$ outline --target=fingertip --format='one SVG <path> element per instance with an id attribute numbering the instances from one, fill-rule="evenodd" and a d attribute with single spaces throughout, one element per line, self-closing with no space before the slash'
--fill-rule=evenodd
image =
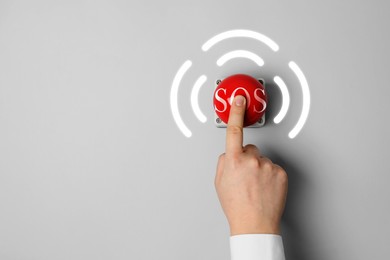
<path id="1" fill-rule="evenodd" d="M 244 96 L 240 95 L 239 95 L 235 97 L 233 102 L 236 106 L 240 107 L 245 105 L 246 100 Z"/>
<path id="2" fill-rule="evenodd" d="M 232 103 L 236 106 L 239 107 L 241 107 L 245 105 L 246 100 L 244 96 L 239 95 L 235 97 L 234 98 L 234 99 Z"/>

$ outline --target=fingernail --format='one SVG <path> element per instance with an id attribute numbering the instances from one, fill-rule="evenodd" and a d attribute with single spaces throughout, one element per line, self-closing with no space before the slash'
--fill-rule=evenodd
<path id="1" fill-rule="evenodd" d="M 241 106 L 244 105 L 245 101 L 245 98 L 244 97 L 240 95 L 241 96 L 237 96 L 235 99 L 235 103 L 237 106 Z"/>

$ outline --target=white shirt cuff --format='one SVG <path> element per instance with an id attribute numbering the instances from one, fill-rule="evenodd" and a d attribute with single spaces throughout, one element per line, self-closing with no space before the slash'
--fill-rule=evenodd
<path id="1" fill-rule="evenodd" d="M 230 237 L 230 242 L 231 260 L 285 260 L 284 250 L 283 245 L 282 237 L 280 235 L 268 234 L 244 234 L 242 235 L 235 235 Z"/>

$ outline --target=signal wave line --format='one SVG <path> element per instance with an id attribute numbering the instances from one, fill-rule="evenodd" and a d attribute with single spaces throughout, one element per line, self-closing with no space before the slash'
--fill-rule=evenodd
<path id="1" fill-rule="evenodd" d="M 177 125 L 182 133 L 188 138 L 192 136 L 192 133 L 184 123 L 180 115 L 178 105 L 178 92 L 180 84 L 181 81 L 184 75 L 192 65 L 192 61 L 188 60 L 183 63 L 183 64 L 179 69 L 176 74 L 173 81 L 171 88 L 170 97 L 170 102 L 172 114 Z"/>
<path id="2" fill-rule="evenodd" d="M 274 81 L 280 89 L 281 90 L 282 98 L 282 106 L 279 112 L 275 118 L 274 119 L 274 123 L 278 124 L 283 120 L 287 113 L 289 108 L 290 102 L 290 97 L 288 89 L 285 83 L 279 76 L 275 76 L 274 79 Z"/>
<path id="3" fill-rule="evenodd" d="M 198 97 L 200 89 L 205 82 L 206 82 L 207 78 L 205 75 L 203 75 L 199 77 L 195 83 L 193 88 L 191 92 L 191 105 L 194 113 L 198 119 L 201 123 L 205 123 L 207 120 L 206 116 L 204 115 L 200 109 L 198 101 Z"/>
<path id="4" fill-rule="evenodd" d="M 254 53 L 249 51 L 243 50 L 237 50 L 226 53 L 217 60 L 217 65 L 221 67 L 222 66 L 228 61 L 235 58 L 246 58 L 251 60 L 256 63 L 260 67 L 264 65 L 264 60 L 260 57 Z"/>
<path id="5" fill-rule="evenodd" d="M 289 64 L 290 69 L 295 73 L 301 85 L 303 96 L 303 105 L 301 114 L 299 119 L 297 123 L 294 127 L 289 133 L 289 137 L 292 139 L 296 137 L 303 127 L 308 117 L 310 108 L 310 102 L 311 102 L 309 86 L 307 81 L 302 71 L 294 61 L 290 61 Z"/>
<path id="6" fill-rule="evenodd" d="M 202 50 L 206 52 L 207 51 L 213 46 L 221 41 L 226 40 L 224 39 L 232 38 L 245 37 L 255 39 L 263 43 L 269 47 L 275 52 L 276 52 L 280 49 L 279 48 L 278 44 L 268 37 L 260 33 L 254 31 L 248 30 L 239 29 L 237 30 L 232 30 L 220 33 L 221 34 L 216 35 L 208 40 L 207 42 L 202 45 Z"/>

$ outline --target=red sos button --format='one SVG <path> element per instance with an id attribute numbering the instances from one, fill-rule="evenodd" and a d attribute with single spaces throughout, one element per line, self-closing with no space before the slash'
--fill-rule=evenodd
<path id="1" fill-rule="evenodd" d="M 236 74 L 226 78 L 219 83 L 214 93 L 213 104 L 214 102 L 214 108 L 218 116 L 223 122 L 227 124 L 229 118 L 230 108 L 233 100 L 235 96 L 240 95 L 246 97 L 246 109 L 244 121 L 244 126 L 249 126 L 259 121 L 260 118 L 264 115 L 267 105 L 267 98 L 264 87 L 258 80 L 250 76 L 243 74 Z"/>

